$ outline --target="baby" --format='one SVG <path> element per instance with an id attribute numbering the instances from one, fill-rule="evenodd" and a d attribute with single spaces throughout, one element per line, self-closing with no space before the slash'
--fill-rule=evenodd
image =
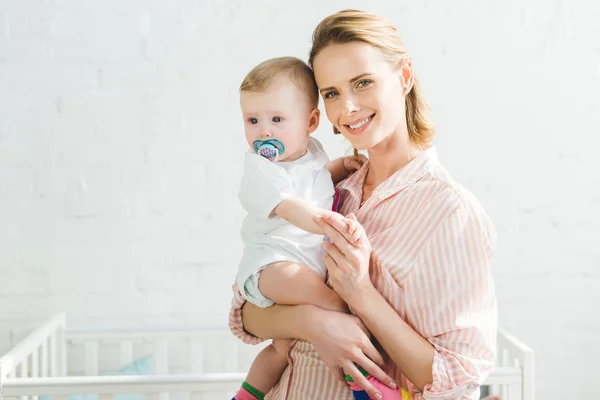
<path id="1" fill-rule="evenodd" d="M 244 120 L 246 140 L 251 149 L 245 156 L 244 172 L 239 195 L 240 202 L 248 213 L 242 224 L 241 234 L 245 245 L 237 276 L 238 288 L 247 300 L 260 307 L 269 307 L 275 303 L 292 305 L 309 304 L 332 310 L 348 312 L 345 302 L 325 284 L 326 269 L 324 265 L 323 232 L 313 221 L 313 216 L 331 214 L 337 207 L 334 185 L 361 167 L 367 157 L 357 155 L 329 160 L 321 144 L 310 136 L 319 125 L 318 92 L 312 70 L 301 60 L 289 56 L 264 61 L 247 74 L 240 87 L 240 102 Z M 261 399 L 276 384 L 287 365 L 288 340 L 274 340 L 272 344 L 263 350 L 254 361 L 245 381 L 234 400 Z M 349 222 L 348 229 L 351 234 L 356 234 L 356 227 Z"/>

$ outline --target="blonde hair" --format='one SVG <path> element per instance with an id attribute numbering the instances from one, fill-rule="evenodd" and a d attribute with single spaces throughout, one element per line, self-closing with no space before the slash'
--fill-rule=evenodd
<path id="1" fill-rule="evenodd" d="M 319 99 L 318 90 L 312 69 L 303 61 L 295 57 L 279 57 L 264 61 L 252 69 L 245 77 L 240 86 L 240 92 L 262 92 L 268 89 L 276 77 L 283 76 L 287 77 L 302 91 L 306 94 L 312 108 L 318 108 L 318 103 Z"/>
<path id="2" fill-rule="evenodd" d="M 400 65 L 408 60 L 408 54 L 402 42 L 398 36 L 396 28 L 390 21 L 379 15 L 358 10 L 344 10 L 327 17 L 320 22 L 313 32 L 312 45 L 309 57 L 309 65 L 313 68 L 313 62 L 316 56 L 326 47 L 331 44 L 342 44 L 359 41 L 377 48 L 382 52 L 386 60 L 395 65 Z M 407 125 L 410 139 L 418 145 L 426 145 L 432 142 L 435 135 L 435 128 L 429 117 L 429 106 L 422 94 L 418 81 L 415 76 L 412 88 L 407 95 L 405 104 Z"/>

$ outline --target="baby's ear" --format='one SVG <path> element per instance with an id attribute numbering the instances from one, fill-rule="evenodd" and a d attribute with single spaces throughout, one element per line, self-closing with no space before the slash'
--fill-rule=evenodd
<path id="1" fill-rule="evenodd" d="M 308 134 L 313 134 L 311 133 L 315 132 L 319 125 L 320 117 L 320 110 L 316 108 L 311 111 L 309 118 Z"/>

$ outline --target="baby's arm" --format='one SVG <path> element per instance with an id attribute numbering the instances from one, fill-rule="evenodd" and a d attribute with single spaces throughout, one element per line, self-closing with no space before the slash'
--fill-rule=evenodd
<path id="1" fill-rule="evenodd" d="M 348 232 L 351 236 L 351 242 L 354 243 L 360 238 L 358 224 L 344 217 L 339 213 L 323 209 L 312 204 L 302 199 L 295 197 L 291 197 L 284 200 L 274 209 L 274 213 L 296 226 L 308 232 L 323 235 L 325 234 L 321 228 L 314 222 L 313 217 L 323 218 L 325 216 L 342 219 L 347 226 Z"/>
<path id="2" fill-rule="evenodd" d="M 322 229 L 313 221 L 313 216 L 321 217 L 333 214 L 341 217 L 341 215 L 332 211 L 326 210 L 314 205 L 307 201 L 297 197 L 291 197 L 284 200 L 274 209 L 274 213 L 294 225 L 308 232 L 323 235 L 324 233 Z"/>
<path id="3" fill-rule="evenodd" d="M 320 227 L 313 221 L 313 217 L 323 217 L 327 215 L 342 218 L 341 214 L 322 209 L 302 199 L 295 197 L 289 197 L 281 202 L 273 211 L 277 215 L 294 225 L 308 232 L 323 235 L 324 233 Z M 341 157 L 329 162 L 326 166 L 332 178 L 333 183 L 335 184 L 344 179 L 357 170 L 367 161 L 366 157 L 356 152 L 353 156 L 347 157 Z M 348 226 L 349 230 L 353 227 Z"/>

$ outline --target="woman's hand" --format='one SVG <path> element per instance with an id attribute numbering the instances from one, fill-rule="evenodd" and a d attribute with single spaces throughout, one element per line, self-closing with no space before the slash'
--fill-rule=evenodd
<path id="1" fill-rule="evenodd" d="M 380 367 L 384 361 L 381 355 L 371 342 L 366 329 L 358 317 L 348 314 L 326 310 L 309 305 L 311 324 L 307 325 L 308 330 L 305 339 L 311 342 L 327 366 L 331 368 L 334 374 L 340 381 L 345 382 L 344 373 L 350 375 L 358 385 L 368 392 L 371 398 L 377 398 L 378 391 L 362 374 L 358 369 L 357 365 L 361 366 L 371 375 L 390 387 L 395 388 L 396 384 Z"/>
<path id="2" fill-rule="evenodd" d="M 371 247 L 363 227 L 352 213 L 346 218 L 328 214 L 321 218 L 316 218 L 315 222 L 333 242 L 331 243 L 324 242 L 323 247 L 327 253 L 325 257 L 325 264 L 328 270 L 329 280 L 334 290 L 352 307 L 355 301 L 365 292 L 373 287 L 370 279 L 369 270 Z"/>

